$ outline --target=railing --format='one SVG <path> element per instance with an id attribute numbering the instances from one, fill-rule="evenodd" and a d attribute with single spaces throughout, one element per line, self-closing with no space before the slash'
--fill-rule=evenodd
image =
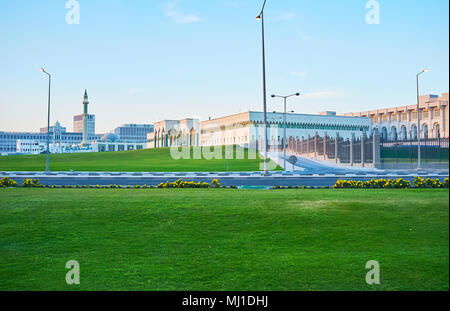
<path id="1" fill-rule="evenodd" d="M 333 162 L 353 165 L 358 164 L 362 165 L 367 164 L 372 164 L 377 161 L 373 159 L 379 154 L 379 143 L 374 142 L 374 138 L 365 136 L 362 138 L 353 137 L 352 139 L 344 139 L 338 136 L 332 137 L 326 135 L 322 137 L 315 135 L 316 136 L 299 139 L 289 139 L 287 151 L 295 155 L 320 158 L 326 160 L 335 160 Z"/>
<path id="2" fill-rule="evenodd" d="M 381 140 L 380 144 L 381 156 L 381 163 L 383 168 L 400 167 L 414 167 L 418 166 L 418 140 Z M 422 139 L 420 142 L 421 166 L 425 167 L 429 166 L 440 167 L 448 167 L 449 159 L 449 138 L 437 138 L 435 139 Z"/>

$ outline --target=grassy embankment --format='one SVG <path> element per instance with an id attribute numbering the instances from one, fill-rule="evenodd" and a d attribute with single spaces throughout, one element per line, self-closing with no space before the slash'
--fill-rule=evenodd
<path id="1" fill-rule="evenodd" d="M 53 171 L 89 171 L 122 172 L 223 172 L 227 171 L 227 161 L 225 158 L 225 147 L 222 153 L 222 159 L 205 159 L 204 155 L 201 159 L 194 159 L 193 152 L 191 149 L 191 159 L 174 159 L 170 153 L 170 149 L 165 148 L 163 149 L 151 149 L 132 151 L 100 153 L 51 154 L 50 159 L 50 169 Z M 46 155 L 14 155 L 0 157 L 0 171 L 45 171 Z M 234 148 L 234 156 L 228 160 L 228 171 L 260 171 L 263 160 L 258 156 L 254 159 L 249 159 L 248 150 L 244 148 L 244 159 L 237 159 L 236 155 L 238 146 Z M 271 166 L 279 169 L 281 168 L 271 162 Z"/>

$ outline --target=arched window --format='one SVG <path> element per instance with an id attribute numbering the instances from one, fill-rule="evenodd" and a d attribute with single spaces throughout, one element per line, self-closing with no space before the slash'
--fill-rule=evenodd
<path id="1" fill-rule="evenodd" d="M 383 140 L 387 140 L 388 136 L 388 132 L 386 127 L 383 127 L 382 130 L 382 138 Z"/>
<path id="2" fill-rule="evenodd" d="M 407 140 L 407 130 L 406 126 L 402 126 L 401 131 L 401 139 L 403 140 Z"/>
<path id="3" fill-rule="evenodd" d="M 393 140 L 397 140 L 398 139 L 397 130 L 397 129 L 394 125 L 391 129 L 391 136 Z"/>
<path id="4" fill-rule="evenodd" d="M 436 138 L 440 138 L 440 126 L 437 122 L 435 125 L 435 136 Z"/>
<path id="5" fill-rule="evenodd" d="M 428 125 L 425 124 L 423 127 L 423 135 L 424 139 L 428 139 L 428 132 L 429 130 Z"/>
<path id="6" fill-rule="evenodd" d="M 411 131 L 411 138 L 415 140 L 417 139 L 417 126 L 415 125 L 413 125 Z"/>

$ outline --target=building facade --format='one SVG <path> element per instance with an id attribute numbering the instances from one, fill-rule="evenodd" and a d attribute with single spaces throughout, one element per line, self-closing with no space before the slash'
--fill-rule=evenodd
<path id="1" fill-rule="evenodd" d="M 264 136 L 264 130 L 263 113 L 250 111 L 220 118 L 205 121 L 201 123 L 201 136 L 200 141 L 202 146 L 229 145 L 240 145 L 254 147 L 263 142 Z M 316 115 L 287 113 L 286 118 L 286 144 L 289 139 L 299 139 L 311 137 L 315 135 L 324 136 L 325 132 L 329 136 L 338 136 L 345 139 L 350 138 L 354 135 L 361 135 L 370 130 L 370 120 L 367 118 L 358 118 L 341 116 L 337 116 L 333 113 L 328 113 Z M 274 146 L 283 144 L 284 132 L 284 113 L 272 112 L 274 113 L 267 113 L 267 119 L 268 143 Z"/>
<path id="2" fill-rule="evenodd" d="M 43 150 L 46 150 L 47 138 L 47 127 L 45 127 L 40 129 L 40 133 L 28 132 L 0 132 L 0 153 L 6 154 L 23 153 L 36 153 L 36 146 L 45 146 Z M 50 137 L 49 141 L 50 145 L 54 145 L 54 148 L 50 148 L 50 151 L 55 150 L 61 150 L 63 145 L 65 149 L 68 146 L 77 145 L 82 142 L 82 133 L 74 133 L 66 132 L 66 128 L 61 126 L 59 122 L 56 122 L 55 125 L 50 127 L 49 136 Z M 33 150 L 29 152 L 25 150 Z"/>
<path id="3" fill-rule="evenodd" d="M 122 140 L 116 135 L 112 133 L 107 133 L 101 137 L 98 141 L 91 142 L 89 146 L 92 152 L 110 152 L 121 151 L 140 150 L 146 148 L 146 142 L 140 142 L 126 141 Z"/>
<path id="4" fill-rule="evenodd" d="M 83 152 L 83 144 L 86 150 L 90 141 L 98 141 L 103 135 L 99 134 L 95 134 L 95 116 L 88 114 L 88 107 L 89 103 L 88 98 L 87 91 L 85 91 L 83 102 L 84 109 L 83 114 L 74 117 L 74 132 L 67 132 L 66 127 L 63 127 L 58 121 L 48 129 L 49 135 L 49 140 L 50 152 L 54 153 L 73 152 Z M 42 127 L 39 132 L 6 132 L 0 131 L 0 154 L 5 154 L 28 153 L 32 154 L 37 152 L 38 147 L 41 152 L 46 151 L 47 139 L 47 127 Z"/>
<path id="5" fill-rule="evenodd" d="M 117 135 L 120 140 L 128 141 L 133 142 L 146 143 L 148 134 L 153 132 L 154 128 L 152 124 L 123 124 L 114 130 L 114 134 Z"/>
<path id="6" fill-rule="evenodd" d="M 354 113 L 348 113 L 344 116 L 371 118 L 371 133 L 376 129 L 384 140 L 413 140 L 417 139 L 418 131 L 418 120 L 420 117 L 420 138 L 424 139 L 439 138 L 449 138 L 449 111 L 448 107 L 449 99 L 449 93 L 444 93 L 440 96 L 434 95 L 425 95 L 419 97 L 419 112 L 417 109 L 417 105 L 401 106 L 376 110 Z"/>
<path id="7" fill-rule="evenodd" d="M 263 113 L 251 111 L 200 122 L 196 119 L 174 120 L 166 120 L 155 123 L 155 132 L 148 135 L 147 148 L 157 148 L 187 146 L 204 146 L 237 145 L 256 148 L 262 141 L 264 133 Z M 286 120 L 287 126 L 286 132 L 287 139 L 286 144 L 289 139 L 299 139 L 317 135 L 338 135 L 342 138 L 350 138 L 354 135 L 362 135 L 370 130 L 370 119 L 341 116 L 329 112 L 323 115 L 287 114 Z M 267 113 L 269 145 L 279 145 L 283 143 L 284 130 L 283 113 Z"/>
<path id="8" fill-rule="evenodd" d="M 18 153 L 29 154 L 39 154 L 45 150 L 45 144 L 42 143 L 37 140 L 22 140 L 18 139 L 17 142 L 16 152 Z"/>
<path id="9" fill-rule="evenodd" d="M 160 121 L 154 124 L 154 132 L 147 134 L 147 148 L 160 148 L 180 146 L 200 146 L 200 123 L 198 119 L 187 118 L 182 120 L 166 120 Z"/>

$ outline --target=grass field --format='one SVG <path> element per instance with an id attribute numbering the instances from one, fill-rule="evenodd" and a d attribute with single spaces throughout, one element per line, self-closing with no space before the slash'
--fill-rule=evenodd
<path id="1" fill-rule="evenodd" d="M 227 161 L 223 149 L 223 154 L 222 159 L 216 159 L 208 160 L 204 158 L 187 160 L 183 159 L 177 160 L 173 159 L 170 154 L 170 149 L 166 148 L 164 149 L 151 149 L 132 151 L 101 153 L 52 154 L 50 157 L 50 169 L 53 171 L 68 171 L 72 170 L 77 171 L 133 172 L 137 171 L 142 172 L 221 172 L 227 171 Z M 0 171 L 44 171 L 46 163 L 46 155 L 15 155 L 13 156 L 4 156 L 0 157 Z M 239 160 L 234 156 L 228 162 L 228 169 L 231 171 L 260 171 L 260 163 L 264 162 L 261 158 L 253 159 L 248 159 L 248 149 L 244 150 L 245 155 L 244 159 Z M 236 155 L 236 148 L 241 148 L 236 146 L 234 151 Z M 273 165 L 277 169 L 281 169 L 277 166 Z"/>
<path id="2" fill-rule="evenodd" d="M 0 189 L 0 290 L 449 290 L 449 190 L 272 190 L 190 189 L 152 190 Z M 65 262 L 78 259 L 81 269 L 81 285 L 70 286 L 65 284 Z M 365 263 L 370 260 L 378 260 L 381 270 L 381 284 L 368 286 L 365 282 Z"/>

